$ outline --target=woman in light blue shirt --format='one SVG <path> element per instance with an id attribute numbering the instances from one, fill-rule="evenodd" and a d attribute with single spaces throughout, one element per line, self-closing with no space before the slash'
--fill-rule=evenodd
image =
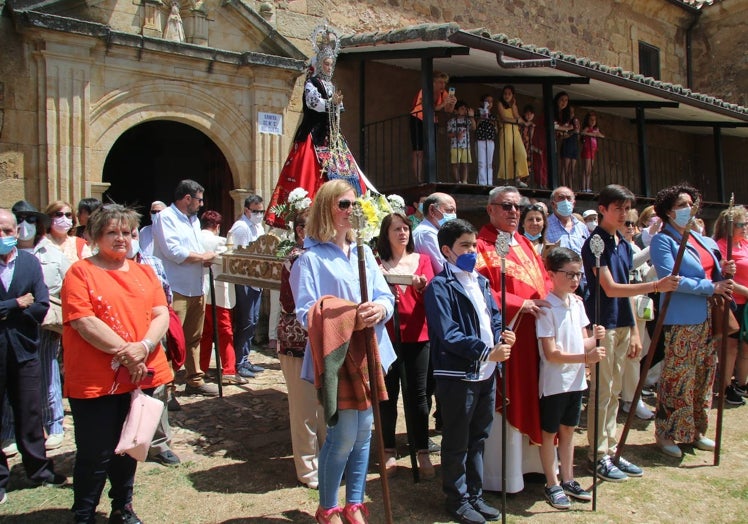
<path id="1" fill-rule="evenodd" d="M 297 319 L 308 330 L 311 311 L 318 300 L 328 294 L 358 304 L 356 316 L 356 330 L 368 327 L 374 328 L 378 343 L 381 360 L 385 373 L 395 358 L 394 351 L 384 326 L 394 311 L 394 298 L 368 246 L 361 253 L 353 241 L 352 225 L 350 220 L 356 196 L 353 187 L 343 180 L 332 180 L 322 185 L 315 197 L 306 226 L 305 251 L 293 266 L 290 279 L 296 305 Z M 315 517 L 319 523 L 341 523 L 341 513 L 351 522 L 363 522 L 366 509 L 363 503 L 373 418 L 371 406 L 365 409 L 350 409 L 342 406 L 337 412 L 337 421 L 332 426 L 328 420 L 327 436 L 319 456 L 319 480 L 320 504 Z M 371 300 L 361 300 L 358 266 L 359 255 L 365 257 L 367 287 Z M 344 472 L 346 479 L 346 506 L 342 509 L 338 507 L 338 491 Z M 341 398 L 344 379 L 341 371 L 338 392 Z M 315 375 L 320 376 L 324 370 L 315 369 Z M 306 355 L 313 353 L 308 346 Z"/>

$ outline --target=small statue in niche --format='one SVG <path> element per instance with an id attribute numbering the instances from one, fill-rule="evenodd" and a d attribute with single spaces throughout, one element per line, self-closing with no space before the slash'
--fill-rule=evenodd
<path id="1" fill-rule="evenodd" d="M 166 24 L 163 34 L 163 38 L 170 41 L 183 42 L 185 41 L 185 37 L 182 20 L 179 11 L 179 4 L 176 2 L 172 3 L 171 11 Z"/>

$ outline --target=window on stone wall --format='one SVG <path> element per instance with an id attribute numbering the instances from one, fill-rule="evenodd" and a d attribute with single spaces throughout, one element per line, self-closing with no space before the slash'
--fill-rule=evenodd
<path id="1" fill-rule="evenodd" d="M 642 75 L 652 77 L 658 81 L 660 78 L 660 50 L 656 47 L 641 41 L 639 41 L 639 71 Z"/>

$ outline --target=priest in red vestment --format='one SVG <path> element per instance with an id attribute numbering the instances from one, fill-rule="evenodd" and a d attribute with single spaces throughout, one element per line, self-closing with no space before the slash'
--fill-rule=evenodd
<path id="1" fill-rule="evenodd" d="M 478 260 L 475 269 L 488 278 L 499 305 L 501 294 L 501 260 L 495 249 L 495 243 L 499 232 L 510 233 L 509 252 L 506 258 L 506 310 L 502 312 L 506 325 L 516 333 L 517 339 L 511 357 L 504 363 L 507 395 L 507 492 L 515 493 L 524 489 L 522 474 L 529 472 L 542 472 L 538 449 L 530 444 L 539 445 L 542 441 L 539 404 L 539 355 L 535 319 L 539 308 L 550 306 L 544 299 L 551 288 L 551 283 L 543 264 L 529 240 L 517 232 L 520 216 L 520 193 L 514 186 L 501 186 L 493 189 L 489 194 L 488 213 L 491 222 L 481 229 L 478 236 Z M 501 415 L 497 415 L 487 442 L 484 458 L 484 489 L 499 491 L 503 489 L 501 485 Z M 497 412 L 501 411 L 500 382 L 497 388 Z"/>

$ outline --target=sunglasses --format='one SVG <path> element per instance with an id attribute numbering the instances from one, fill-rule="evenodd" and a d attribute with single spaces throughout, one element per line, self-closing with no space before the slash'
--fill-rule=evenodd
<path id="1" fill-rule="evenodd" d="M 628 227 L 635 227 L 636 223 L 633 221 L 625 221 L 625 226 Z"/>
<path id="2" fill-rule="evenodd" d="M 153 209 L 149 212 L 152 214 L 156 214 L 160 213 L 161 210 L 153 210 Z"/>
<path id="3" fill-rule="evenodd" d="M 263 209 L 259 210 L 251 210 L 251 213 L 254 214 L 260 215 L 264 215 L 265 211 L 266 210 Z"/>
<path id="4" fill-rule="evenodd" d="M 56 218 L 66 217 L 67 218 L 71 218 L 73 217 L 73 213 L 72 212 L 68 212 L 64 213 L 62 211 L 58 211 L 53 214 L 53 216 Z"/>
<path id="5" fill-rule="evenodd" d="M 18 214 L 17 216 L 16 214 L 17 222 L 19 223 L 24 221 L 30 224 L 36 224 L 38 219 L 39 218 L 35 215 L 28 215 Z"/>
<path id="6" fill-rule="evenodd" d="M 745 228 L 748 224 L 748 222 L 737 222 L 733 225 L 738 228 Z"/>
<path id="7" fill-rule="evenodd" d="M 338 208 L 341 210 L 346 210 L 350 208 L 353 204 L 353 201 L 347 199 L 343 199 L 338 201 Z"/>
<path id="8" fill-rule="evenodd" d="M 504 211 L 509 212 L 513 210 L 519 211 L 521 209 L 519 204 L 516 204 L 508 202 L 503 202 L 505 203 L 491 203 L 491 205 L 499 206 Z"/>

